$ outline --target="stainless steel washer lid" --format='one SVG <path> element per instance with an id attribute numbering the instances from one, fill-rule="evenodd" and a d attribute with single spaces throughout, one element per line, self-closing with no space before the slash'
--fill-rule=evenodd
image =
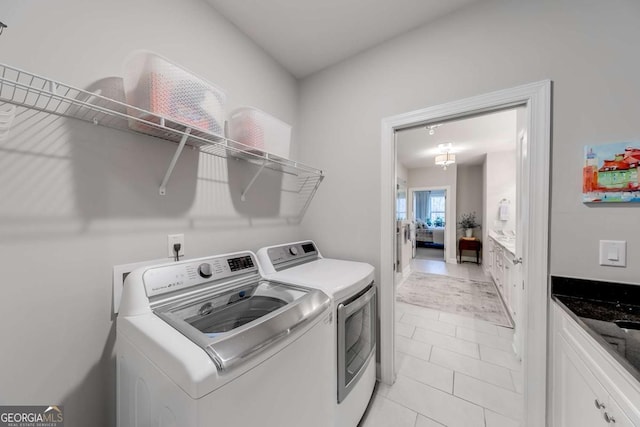
<path id="1" fill-rule="evenodd" d="M 264 351 L 268 351 L 309 325 L 329 309 L 331 302 L 329 297 L 318 290 L 269 282 L 263 279 L 259 273 L 254 253 L 248 251 L 232 253 L 145 267 L 131 272 L 125 282 L 120 310 L 123 332 L 130 325 L 149 321 L 142 333 L 154 338 L 159 349 L 166 350 L 160 331 L 168 325 L 202 349 L 214 363 L 218 371 L 228 370 Z M 184 353 L 198 353 L 200 349 L 184 349 Z M 163 325 L 156 325 L 154 319 Z"/>
<path id="2" fill-rule="evenodd" d="M 222 291 L 213 291 L 184 300 L 179 300 L 155 309 L 154 313 L 164 320 L 204 350 L 211 358 L 219 370 L 229 370 L 248 360 L 254 355 L 270 346 L 275 344 L 324 313 L 331 303 L 329 297 L 318 290 L 265 281 L 256 282 L 250 281 Z"/>

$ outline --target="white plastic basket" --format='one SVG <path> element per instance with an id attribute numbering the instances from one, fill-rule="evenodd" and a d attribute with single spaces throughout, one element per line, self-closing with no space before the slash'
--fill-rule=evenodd
<path id="1" fill-rule="evenodd" d="M 250 147 L 253 147 L 261 151 L 265 151 L 287 159 L 290 155 L 291 126 L 258 109 L 250 107 L 244 107 L 234 110 L 231 114 L 229 124 L 229 137 L 234 140 Z"/>
<path id="2" fill-rule="evenodd" d="M 150 112 L 165 119 L 165 126 L 174 127 L 171 122 L 180 122 L 193 128 L 219 135 L 223 135 L 224 119 L 224 106 L 226 99 L 224 92 L 219 88 L 178 65 L 161 56 L 149 51 L 136 51 L 126 59 L 124 71 L 124 87 L 126 100 L 128 104 Z M 156 123 L 159 122 L 158 118 L 131 108 L 127 114 Z M 132 129 L 144 132 L 146 125 L 130 119 L 129 125 Z"/>

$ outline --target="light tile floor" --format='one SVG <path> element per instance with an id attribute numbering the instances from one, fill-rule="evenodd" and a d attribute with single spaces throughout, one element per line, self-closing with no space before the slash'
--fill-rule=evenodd
<path id="1" fill-rule="evenodd" d="M 396 358 L 397 380 L 393 386 L 378 385 L 366 414 L 361 423 L 360 427 L 476 427 L 506 427 L 519 426 L 522 416 L 522 366 L 511 350 L 513 330 L 497 326 L 487 322 L 408 304 L 396 301 Z M 481 267 L 473 264 L 446 264 L 440 261 L 413 259 L 412 271 L 449 275 L 462 278 L 488 280 Z"/>
<path id="2" fill-rule="evenodd" d="M 416 259 L 428 259 L 444 261 L 444 249 L 417 247 L 416 250 Z"/>

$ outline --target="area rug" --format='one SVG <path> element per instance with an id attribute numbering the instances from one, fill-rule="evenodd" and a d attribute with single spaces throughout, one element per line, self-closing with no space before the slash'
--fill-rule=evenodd
<path id="1" fill-rule="evenodd" d="M 456 314 L 490 322 L 496 325 L 512 328 L 512 323 L 508 314 L 493 282 L 470 280 L 441 275 L 413 272 L 405 281 L 398 286 L 396 294 L 396 300 L 401 302 Z"/>

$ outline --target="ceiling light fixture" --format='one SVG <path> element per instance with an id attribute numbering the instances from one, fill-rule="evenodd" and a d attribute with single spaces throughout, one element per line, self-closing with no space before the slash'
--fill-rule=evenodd
<path id="1" fill-rule="evenodd" d="M 435 157 L 435 165 L 442 166 L 445 171 L 447 166 L 455 163 L 455 155 L 450 152 L 452 148 L 452 144 L 450 142 L 445 144 L 439 144 L 438 149 L 441 154 L 440 154 Z"/>
<path id="2" fill-rule="evenodd" d="M 428 125 L 424 127 L 428 130 L 428 134 L 432 136 L 435 134 L 435 129 L 443 125 L 441 124 L 436 124 L 432 125 Z"/>

